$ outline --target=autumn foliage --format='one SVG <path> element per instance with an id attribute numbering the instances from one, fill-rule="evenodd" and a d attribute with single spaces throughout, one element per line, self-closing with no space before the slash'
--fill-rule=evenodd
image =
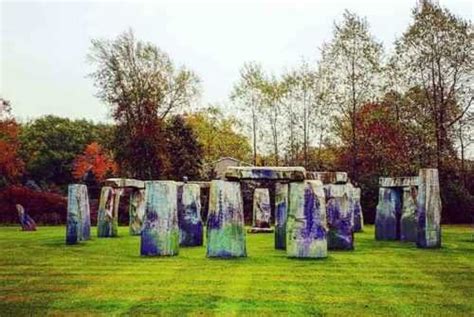
<path id="1" fill-rule="evenodd" d="M 20 144 L 18 140 L 19 126 L 14 119 L 10 118 L 10 107 L 7 101 L 0 100 L 0 182 L 10 183 L 16 181 L 23 172 L 24 168 L 24 164 L 18 155 Z"/>
<path id="2" fill-rule="evenodd" d="M 109 175 L 117 173 L 117 166 L 115 162 L 104 152 L 102 148 L 96 141 L 86 146 L 83 154 L 78 155 L 75 159 L 73 163 L 73 170 L 72 172 L 75 179 L 81 179 L 89 171 L 91 171 L 95 177 L 96 181 L 102 181 Z"/>

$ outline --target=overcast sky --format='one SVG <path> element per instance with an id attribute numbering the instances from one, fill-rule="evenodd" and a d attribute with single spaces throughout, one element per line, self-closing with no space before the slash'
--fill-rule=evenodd
<path id="1" fill-rule="evenodd" d="M 322 43 L 330 40 L 334 21 L 340 19 L 345 8 L 367 17 L 374 35 L 390 49 L 395 38 L 405 30 L 410 20 L 411 8 L 416 4 L 416 0 L 341 0 L 319 1 L 217 1 L 77 2 L 6 2 L 1 0 L 1 64 L 0 95 L 12 102 L 14 113 L 20 121 L 48 114 L 103 121 L 108 119 L 107 107 L 96 98 L 91 79 L 85 76 L 91 69 L 85 60 L 92 38 L 113 38 L 130 27 L 135 31 L 137 38 L 152 42 L 168 53 L 176 63 L 185 65 L 195 71 L 202 80 L 203 93 L 201 102 L 226 104 L 233 84 L 238 78 L 239 69 L 244 62 L 252 60 L 261 62 L 268 71 L 278 73 L 297 64 L 303 57 L 313 60 L 317 58 L 319 49 Z M 446 6 L 456 14 L 472 20 L 473 14 L 473 0 L 440 0 L 441 5 Z"/>

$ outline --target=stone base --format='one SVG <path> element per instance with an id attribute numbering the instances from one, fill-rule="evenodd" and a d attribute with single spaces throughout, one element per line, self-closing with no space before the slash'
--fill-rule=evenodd
<path id="1" fill-rule="evenodd" d="M 247 230 L 248 233 L 273 233 L 274 231 L 274 229 L 272 228 L 263 228 L 257 227 L 253 227 Z"/>

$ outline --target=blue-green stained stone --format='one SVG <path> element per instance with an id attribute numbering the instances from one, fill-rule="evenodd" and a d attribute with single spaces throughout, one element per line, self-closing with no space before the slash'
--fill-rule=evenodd
<path id="1" fill-rule="evenodd" d="M 256 188 L 254 191 L 253 200 L 252 229 L 248 232 L 274 232 L 271 228 L 271 215 L 270 196 L 268 188 Z"/>
<path id="2" fill-rule="evenodd" d="M 177 206 L 177 183 L 172 181 L 147 181 L 145 184 L 145 194 L 146 198 L 145 217 L 141 234 L 141 255 L 148 256 L 169 256 L 178 255 L 179 249 L 179 232 Z"/>
<path id="3" fill-rule="evenodd" d="M 130 195 L 129 208 L 129 229 L 130 235 L 140 235 L 141 233 L 145 211 L 145 189 L 136 189 L 135 187 Z"/>
<path id="4" fill-rule="evenodd" d="M 351 201 L 353 186 L 348 183 L 346 184 L 331 184 L 325 185 L 326 201 L 327 219 L 329 232 L 328 233 L 328 250 L 352 250 L 354 246 L 353 223 L 354 219 L 353 212 L 353 205 Z"/>
<path id="5" fill-rule="evenodd" d="M 414 186 L 410 187 L 403 187 L 403 198 L 402 211 L 400 223 L 400 240 L 405 241 L 416 242 L 417 238 L 417 227 L 416 214 L 417 188 Z"/>
<path id="6" fill-rule="evenodd" d="M 325 195 L 322 182 L 318 180 L 312 180 L 314 181 L 296 182 L 290 183 L 290 205 L 287 223 L 287 238 L 286 249 L 288 257 L 305 258 L 323 258 L 327 257 L 327 227 L 326 218 Z"/>
<path id="7" fill-rule="evenodd" d="M 436 169 L 421 169 L 419 173 L 419 186 L 417 200 L 417 239 L 416 243 L 418 248 L 437 248 L 441 247 L 441 228 L 440 224 L 441 218 L 441 203 L 438 170 Z"/>
<path id="8" fill-rule="evenodd" d="M 240 183 L 220 180 L 216 180 L 211 182 L 209 204 L 209 211 L 207 223 L 207 257 L 214 257 L 227 258 L 234 257 L 246 257 L 246 243 L 244 225 L 243 204 L 240 187 Z"/>
<path id="9" fill-rule="evenodd" d="M 119 188 L 114 188 L 107 186 L 103 186 L 101 192 L 98 213 L 98 221 L 97 223 L 98 237 L 116 237 L 118 234 L 118 211 L 120 199 L 123 190 Z"/>
<path id="10" fill-rule="evenodd" d="M 66 244 L 75 244 L 81 241 L 90 239 L 90 211 L 87 187 L 86 185 L 78 184 L 72 184 L 68 186 L 68 204 L 67 215 Z"/>
<path id="11" fill-rule="evenodd" d="M 381 187 L 379 190 L 379 201 L 376 209 L 375 228 L 375 236 L 376 240 L 397 240 L 400 238 L 399 225 L 399 220 L 401 215 L 402 203 L 402 198 L 401 196 L 402 192 L 400 188 L 388 187 Z"/>
<path id="12" fill-rule="evenodd" d="M 178 219 L 180 235 L 180 246 L 201 246 L 203 243 L 203 225 L 201 217 L 200 185 L 196 184 L 186 184 L 188 183 L 178 185 Z"/>
<path id="13" fill-rule="evenodd" d="M 352 200 L 353 207 L 354 221 L 354 232 L 359 232 L 363 231 L 364 222 L 363 217 L 363 215 L 361 203 L 361 189 L 357 187 L 353 187 Z"/>
<path id="14" fill-rule="evenodd" d="M 275 186 L 275 249 L 279 249 L 286 250 L 286 229 L 288 213 L 288 189 L 289 185 L 285 183 L 276 183 Z"/>

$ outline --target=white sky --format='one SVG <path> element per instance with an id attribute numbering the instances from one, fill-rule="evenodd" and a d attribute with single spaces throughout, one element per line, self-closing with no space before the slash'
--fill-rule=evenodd
<path id="1" fill-rule="evenodd" d="M 183 64 L 192 69 L 201 77 L 203 90 L 202 103 L 226 103 L 233 84 L 238 78 L 239 69 L 244 62 L 252 60 L 261 62 L 268 71 L 279 72 L 296 64 L 304 57 L 314 60 L 323 41 L 329 41 L 332 34 L 333 20 L 340 19 L 345 8 L 367 17 L 374 35 L 389 49 L 395 38 L 405 30 L 410 20 L 411 9 L 416 5 L 416 0 L 382 0 L 270 1 L 201 1 L 91 2 L 44 2 L 7 1 L 0 0 L 1 22 L 1 60 L 0 95 L 12 102 L 13 112 L 19 120 L 23 120 L 49 114 L 102 121 L 107 120 L 107 107 L 94 97 L 94 90 L 91 79 L 85 76 L 91 69 L 85 60 L 92 38 L 112 38 L 130 27 L 135 31 L 137 38 L 152 42 L 168 53 L 176 63 Z M 457 15 L 472 19 L 474 2 L 470 0 L 440 0 L 441 5 L 446 6 Z"/>

